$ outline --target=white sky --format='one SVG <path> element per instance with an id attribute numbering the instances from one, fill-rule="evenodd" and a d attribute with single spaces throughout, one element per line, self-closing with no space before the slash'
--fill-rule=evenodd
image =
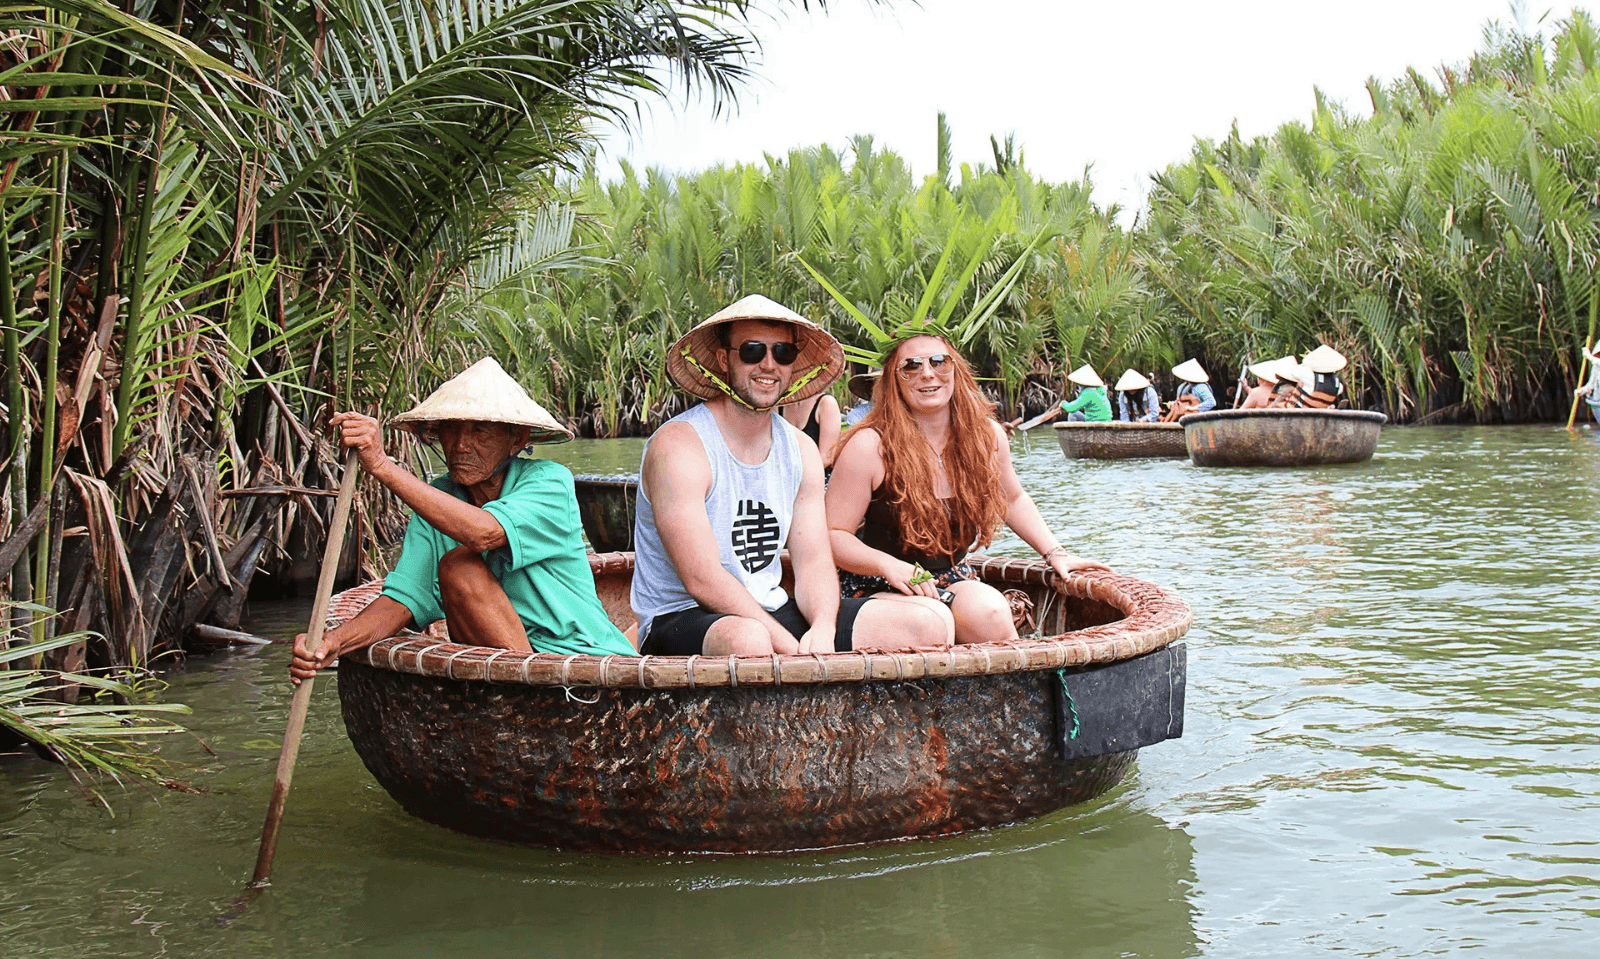
<path id="1" fill-rule="evenodd" d="M 1361 115 L 1371 111 L 1363 83 L 1372 75 L 1391 80 L 1413 65 L 1433 80 L 1436 65 L 1462 62 L 1478 47 L 1486 21 L 1516 22 L 1507 0 L 1000 0 L 933 0 L 874 8 L 862 0 L 831 0 L 828 11 L 756 21 L 763 48 L 734 116 L 713 120 L 709 107 L 676 98 L 654 104 L 632 131 L 604 137 L 603 173 L 615 173 L 615 159 L 687 172 L 825 142 L 842 149 L 853 134 L 866 133 L 907 158 L 918 177 L 934 171 L 936 112 L 944 109 L 952 126 L 955 163 L 993 163 L 988 138 L 1013 133 L 1031 171 L 1051 181 L 1075 179 L 1092 163 L 1097 200 L 1141 207 L 1148 175 L 1186 156 L 1195 136 L 1221 139 L 1236 118 L 1244 135 L 1269 134 L 1285 121 L 1310 117 L 1316 87 Z M 1529 1 L 1522 21 L 1550 35 L 1574 5 Z"/>

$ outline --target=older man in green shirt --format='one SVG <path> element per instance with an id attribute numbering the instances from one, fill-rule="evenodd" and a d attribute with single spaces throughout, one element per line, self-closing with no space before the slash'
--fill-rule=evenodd
<path id="1" fill-rule="evenodd" d="M 361 468 L 413 509 L 400 557 L 377 599 L 353 619 L 328 631 L 316 656 L 306 652 L 303 635 L 296 639 L 291 674 L 297 682 L 329 664 L 339 654 L 364 647 L 409 627 L 423 628 L 441 618 L 447 620 L 452 640 L 462 644 L 566 654 L 635 654 L 634 648 L 608 619 L 598 599 L 582 541 L 571 473 L 561 464 L 516 456 L 528 443 L 571 437 L 491 359 L 486 358 L 436 391 L 417 408 L 394 419 L 396 424 L 439 441 L 449 474 L 427 485 L 384 453 L 378 421 L 358 413 L 338 412 L 329 422 L 340 429 L 342 445 L 356 449 Z"/>

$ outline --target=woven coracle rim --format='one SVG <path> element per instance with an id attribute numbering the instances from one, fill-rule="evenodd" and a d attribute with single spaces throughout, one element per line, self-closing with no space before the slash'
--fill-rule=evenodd
<path id="1" fill-rule="evenodd" d="M 1191 413 L 1180 418 L 1179 422 L 1185 426 L 1205 422 L 1235 419 L 1242 420 L 1263 418 L 1268 419 L 1314 418 L 1333 419 L 1352 419 L 1380 423 L 1388 421 L 1385 414 L 1375 411 L 1301 408 L 1284 409 L 1216 410 L 1201 413 Z"/>
<path id="2" fill-rule="evenodd" d="M 519 652 L 453 644 L 433 636 L 411 634 L 389 638 L 344 657 L 377 668 L 433 678 L 541 686 L 646 688 L 650 689 L 792 685 L 911 680 L 1049 670 L 1125 660 L 1166 646 L 1183 636 L 1194 619 L 1191 610 L 1176 594 L 1152 583 L 1108 572 L 1093 571 L 1069 577 L 1063 584 L 1045 562 L 975 556 L 968 559 L 984 580 L 1008 584 L 1049 584 L 1065 595 L 1108 603 L 1125 613 L 1125 619 L 1048 638 L 1008 644 L 979 644 L 915 652 L 854 652 L 736 657 L 593 656 Z M 330 604 L 330 621 L 343 621 L 370 602 L 381 587 L 372 582 L 337 595 Z M 629 554 L 613 553 L 590 557 L 597 576 L 612 564 L 631 565 Z"/>
<path id="3" fill-rule="evenodd" d="M 1088 430 L 1109 429 L 1125 431 L 1149 431 L 1162 432 L 1182 429 L 1181 423 L 1171 422 L 1162 423 L 1134 422 L 1116 420 L 1105 422 L 1059 422 L 1052 425 L 1058 430 Z"/>

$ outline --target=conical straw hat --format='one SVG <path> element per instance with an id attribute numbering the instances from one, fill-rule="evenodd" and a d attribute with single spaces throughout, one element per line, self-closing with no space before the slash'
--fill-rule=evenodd
<path id="1" fill-rule="evenodd" d="M 1249 366 L 1248 370 L 1257 377 L 1271 383 L 1276 384 L 1279 379 L 1278 361 L 1267 360 Z"/>
<path id="2" fill-rule="evenodd" d="M 844 371 L 845 363 L 840 344 L 816 323 L 759 294 L 752 294 L 721 310 L 689 331 L 671 347 L 667 360 L 667 374 L 679 388 L 701 399 L 714 399 L 726 393 L 711 376 L 719 375 L 714 353 L 721 348 L 717 326 L 741 320 L 767 320 L 793 324 L 800 354 L 792 368 L 791 390 L 803 377 L 810 376 L 799 389 L 780 398 L 783 405 L 805 400 L 825 390 Z"/>
<path id="3" fill-rule="evenodd" d="M 1089 364 L 1085 364 L 1069 373 L 1067 379 L 1071 382 L 1088 387 L 1104 387 L 1104 383 Z"/>
<path id="4" fill-rule="evenodd" d="M 1193 383 L 1209 382 L 1209 376 L 1200 365 L 1196 359 L 1192 358 L 1171 369 L 1172 373 L 1181 379 Z"/>
<path id="5" fill-rule="evenodd" d="M 573 434 L 530 397 L 524 389 L 506 373 L 493 357 L 485 357 L 460 374 L 444 383 L 413 409 L 395 417 L 391 423 L 430 440 L 436 435 L 438 422 L 448 420 L 494 422 L 531 427 L 529 443 L 562 442 L 573 439 Z"/>
<path id="6" fill-rule="evenodd" d="M 1346 367 L 1348 363 L 1346 357 L 1327 345 L 1320 345 L 1305 357 L 1303 365 L 1315 373 L 1329 374 L 1336 373 Z"/>
<path id="7" fill-rule="evenodd" d="M 1303 383 L 1307 377 L 1307 372 L 1293 356 L 1286 356 L 1278 360 L 1276 364 L 1279 371 L 1279 382 L 1287 381 L 1295 383 Z"/>
<path id="8" fill-rule="evenodd" d="M 851 394 L 861 400 L 872 401 L 873 397 L 873 392 L 881 376 L 882 370 L 873 370 L 851 376 L 848 381 L 848 389 Z"/>
<path id="9" fill-rule="evenodd" d="M 1140 390 L 1147 388 L 1151 385 L 1149 380 L 1137 371 L 1130 369 L 1124 372 L 1115 385 L 1115 389 L 1119 391 Z"/>

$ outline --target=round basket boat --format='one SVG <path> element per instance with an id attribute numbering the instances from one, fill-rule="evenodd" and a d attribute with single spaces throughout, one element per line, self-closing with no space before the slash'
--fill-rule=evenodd
<path id="1" fill-rule="evenodd" d="M 785 852 L 935 836 L 1016 822 L 1098 796 L 1122 780 L 1139 747 L 1181 735 L 1186 666 L 1181 638 L 1193 617 L 1175 594 L 1149 583 L 1100 571 L 1060 580 L 1041 562 L 972 558 L 983 580 L 1029 594 L 1046 639 L 936 650 L 755 657 L 593 657 L 511 652 L 450 644 L 440 635 L 397 636 L 342 658 L 338 683 L 345 725 L 360 757 L 382 786 L 413 816 L 475 836 L 564 849 L 636 854 Z M 590 556 L 600 597 L 615 622 L 632 622 L 627 603 L 632 554 Z M 376 583 L 336 596 L 331 617 L 348 619 L 378 593 Z"/>
<path id="2" fill-rule="evenodd" d="M 1184 427 L 1178 423 L 1143 423 L 1113 421 L 1109 422 L 1068 422 L 1055 424 L 1056 434 L 1066 459 L 1179 458 L 1187 455 L 1184 439 Z"/>
<path id="3" fill-rule="evenodd" d="M 632 550 L 638 476 L 601 476 L 589 474 L 574 475 L 575 493 L 583 528 L 593 550 L 597 553 Z"/>
<path id="4" fill-rule="evenodd" d="M 1386 416 L 1377 412 L 1352 410 L 1284 409 L 1218 410 L 1182 417 L 1188 455 L 1198 467 L 1274 466 L 1306 466 L 1363 462 L 1372 457 Z"/>

